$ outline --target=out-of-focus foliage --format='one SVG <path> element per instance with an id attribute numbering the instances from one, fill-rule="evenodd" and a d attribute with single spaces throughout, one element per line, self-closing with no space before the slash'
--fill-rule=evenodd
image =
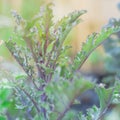
<path id="1" fill-rule="evenodd" d="M 104 46 L 105 50 L 108 55 L 108 59 L 106 61 L 106 67 L 107 71 L 111 73 L 116 74 L 119 76 L 120 74 L 120 66 L 119 68 L 120 64 L 119 60 L 120 58 L 120 32 L 118 32 L 109 38 L 108 39 L 104 44 Z M 111 19 L 109 22 L 109 26 L 113 26 L 113 25 L 115 26 L 120 25 L 120 20 Z"/>
<path id="2" fill-rule="evenodd" d="M 107 55 L 105 62 L 105 66 L 106 70 L 110 75 L 105 78 L 104 81 L 105 82 L 108 84 L 110 84 L 112 86 L 114 81 L 115 81 L 116 76 L 119 80 L 120 74 L 120 67 L 119 69 L 120 63 L 119 61 L 120 57 L 120 32 L 118 32 L 114 34 L 105 41 L 104 45 L 104 49 Z M 108 27 L 120 25 L 120 19 L 117 20 L 113 18 L 111 20 L 110 18 L 109 24 L 105 27 Z"/>

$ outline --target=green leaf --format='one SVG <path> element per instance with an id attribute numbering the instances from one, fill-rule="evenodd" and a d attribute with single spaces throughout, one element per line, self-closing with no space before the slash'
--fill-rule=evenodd
<path id="1" fill-rule="evenodd" d="M 54 45 L 55 41 L 53 41 L 48 45 L 47 49 L 47 53 L 50 53 Z"/>
<path id="2" fill-rule="evenodd" d="M 45 120 L 44 116 L 40 114 L 41 115 L 36 115 L 34 118 L 34 120 Z"/>
<path id="3" fill-rule="evenodd" d="M 5 100 L 8 98 L 11 92 L 11 90 L 10 89 L 6 89 L 2 88 L 4 89 L 0 88 L 0 99 Z"/>
<path id="4" fill-rule="evenodd" d="M 92 89 L 94 86 L 94 84 L 82 78 L 78 79 L 73 80 L 75 81 L 70 82 L 66 80 L 67 81 L 62 80 L 64 81 L 61 80 L 56 82 L 51 82 L 46 88 L 46 93 L 50 96 L 48 97 L 52 97 L 54 99 L 55 103 L 54 102 L 55 107 L 55 111 L 57 111 L 61 113 L 62 112 L 72 104 L 76 98 L 80 95 L 85 91 L 89 89 Z"/>
<path id="5" fill-rule="evenodd" d="M 61 19 L 60 22 L 58 22 L 56 26 L 57 26 L 57 32 L 60 33 L 59 36 L 59 40 L 62 44 L 63 42 L 66 38 L 67 36 L 74 26 L 76 26 L 79 22 L 80 24 L 80 20 L 79 17 L 87 12 L 84 10 L 80 10 L 82 11 L 75 11 L 69 14 L 68 16 Z"/>
<path id="6" fill-rule="evenodd" d="M 27 76 L 24 74 L 18 74 L 20 75 L 16 75 L 15 78 L 16 80 L 25 79 Z"/>
<path id="7" fill-rule="evenodd" d="M 11 91 L 10 89 L 4 88 L 0 88 L 0 111 L 8 109 L 11 104 L 11 101 L 8 99 L 10 99 Z"/>
<path id="8" fill-rule="evenodd" d="M 92 35 L 88 36 L 88 37 L 85 43 L 83 43 L 81 51 L 77 53 L 77 54 L 74 59 L 72 68 L 73 70 L 77 70 L 77 69 L 81 68 L 81 67 L 86 60 L 89 56 L 98 46 L 102 44 L 102 42 L 106 39 L 112 34 L 117 32 L 120 31 L 120 26 L 115 27 L 107 28 L 102 29 L 100 33 L 96 34 L 98 33 L 93 33 Z"/>
<path id="9" fill-rule="evenodd" d="M 7 120 L 6 116 L 2 115 L 0 115 L 0 120 Z"/>
<path id="10" fill-rule="evenodd" d="M 96 91 L 99 97 L 100 103 L 100 111 L 103 111 L 110 102 L 112 102 L 112 94 L 113 88 L 105 89 L 107 88 L 101 87 L 96 87 Z"/>

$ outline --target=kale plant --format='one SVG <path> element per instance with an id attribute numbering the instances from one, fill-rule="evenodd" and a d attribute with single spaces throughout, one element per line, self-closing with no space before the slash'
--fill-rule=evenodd
<path id="1" fill-rule="evenodd" d="M 17 109 L 24 111 L 24 116 L 19 116 L 19 119 L 38 120 L 94 120 L 98 120 L 103 114 L 106 108 L 106 102 L 109 102 L 108 99 L 112 90 L 107 90 L 103 87 L 98 87 L 92 82 L 85 79 L 80 75 L 76 74 L 77 72 L 82 66 L 91 53 L 107 38 L 112 34 L 120 31 L 120 24 L 112 27 L 104 28 L 98 33 L 94 33 L 88 36 L 87 40 L 82 45 L 81 51 L 76 54 L 73 60 L 69 57 L 68 53 L 72 46 L 64 44 L 69 33 L 72 29 L 74 27 L 81 22 L 80 17 L 87 12 L 84 10 L 79 11 L 75 11 L 62 18 L 59 22 L 54 23 L 53 19 L 53 15 L 51 7 L 51 4 L 46 5 L 48 6 L 41 7 L 40 12 L 33 18 L 29 20 L 23 19 L 17 12 L 13 11 L 12 13 L 16 23 L 14 31 L 9 40 L 5 42 L 5 44 L 11 54 L 16 60 L 23 70 L 24 74 L 20 74 L 16 76 L 12 79 L 8 80 L 8 82 L 11 86 L 15 92 L 16 105 Z M 97 92 L 99 95 L 101 100 L 100 105 L 100 109 L 95 107 L 91 108 L 91 110 L 88 110 L 88 115 L 79 114 L 71 110 L 70 107 L 75 101 L 75 99 L 79 96 L 85 91 L 89 89 L 96 87 L 97 87 Z"/>

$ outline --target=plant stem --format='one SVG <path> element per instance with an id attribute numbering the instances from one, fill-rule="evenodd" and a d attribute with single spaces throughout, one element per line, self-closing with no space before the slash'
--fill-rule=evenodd
<path id="1" fill-rule="evenodd" d="M 27 92 L 22 88 L 20 88 L 26 95 L 31 101 L 34 105 L 39 115 L 40 111 L 40 110 L 37 104 L 34 99 L 30 96 L 28 92 Z"/>
<path id="2" fill-rule="evenodd" d="M 101 120 L 103 116 L 104 116 L 108 109 L 112 101 L 112 97 L 114 93 L 115 85 L 115 80 L 114 82 L 114 86 L 110 95 L 109 94 L 109 98 L 107 104 L 104 109 L 103 109 L 99 115 L 99 117 L 95 120 Z"/>
<path id="3" fill-rule="evenodd" d="M 64 112 L 61 112 L 57 119 L 58 120 L 62 120 L 65 115 L 69 110 L 71 105 L 73 104 L 74 100 L 78 97 L 79 93 L 80 92 L 77 92 L 70 102 L 69 102 L 67 106 L 63 111 Z"/>

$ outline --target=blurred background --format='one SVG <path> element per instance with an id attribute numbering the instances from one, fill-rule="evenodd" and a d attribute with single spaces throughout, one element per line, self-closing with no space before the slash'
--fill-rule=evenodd
<path id="1" fill-rule="evenodd" d="M 10 36 L 11 33 L 13 29 L 12 21 L 11 10 L 17 10 L 23 17 L 24 18 L 28 19 L 34 16 L 35 13 L 39 12 L 39 6 L 47 3 L 52 2 L 54 3 L 53 9 L 55 17 L 54 21 L 58 20 L 62 17 L 75 10 L 79 10 L 84 9 L 88 11 L 83 17 L 82 15 L 83 22 L 81 23 L 76 27 L 74 29 L 70 34 L 69 37 L 71 39 L 71 43 L 73 47 L 72 51 L 71 56 L 74 56 L 76 52 L 80 50 L 81 46 L 83 41 L 85 41 L 87 36 L 93 32 L 99 32 L 102 27 L 106 24 L 107 24 L 110 18 L 119 18 L 120 16 L 120 14 L 117 7 L 119 2 L 120 2 L 119 0 L 68 0 L 70 1 L 64 0 L 17 0 L 0 0 L 0 40 L 7 40 Z M 92 65 L 97 62 L 95 61 L 99 62 L 99 68 L 98 66 L 97 69 L 98 73 L 99 72 L 98 68 L 101 70 L 102 63 L 102 59 L 99 55 L 98 53 L 102 54 L 104 57 L 104 53 L 101 47 L 100 47 L 91 55 L 85 66 L 81 69 L 91 71 L 91 69 L 94 71 L 96 71 L 96 69 L 95 65 Z M 9 61 L 13 61 L 9 53 L 6 49 L 4 45 L 3 44 L 0 48 L 0 62 L 1 60 L 3 65 L 3 61 L 7 60 Z"/>

